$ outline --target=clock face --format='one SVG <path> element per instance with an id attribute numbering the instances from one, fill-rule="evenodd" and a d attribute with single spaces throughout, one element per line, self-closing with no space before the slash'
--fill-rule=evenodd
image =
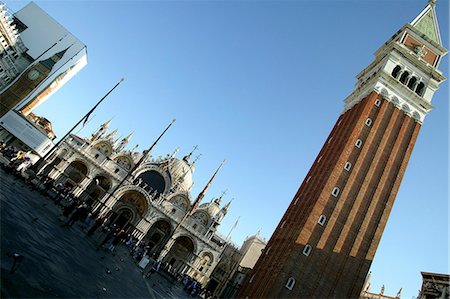
<path id="1" fill-rule="evenodd" d="M 40 74 L 37 70 L 34 69 L 30 71 L 27 76 L 29 80 L 33 80 L 32 81 L 37 79 L 38 78 Z"/>

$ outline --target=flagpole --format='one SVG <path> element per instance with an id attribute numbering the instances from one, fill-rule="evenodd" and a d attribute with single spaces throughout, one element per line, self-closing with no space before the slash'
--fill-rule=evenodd
<path id="1" fill-rule="evenodd" d="M 241 216 L 239 216 L 231 229 L 226 238 L 225 241 L 228 242 L 232 232 L 236 227 L 239 221 L 240 217 Z"/>
<path id="2" fill-rule="evenodd" d="M 102 206 L 106 205 L 105 204 L 110 198 L 123 184 L 134 172 L 142 163 L 147 156 L 149 152 L 150 152 L 170 127 L 175 123 L 176 119 L 173 119 L 172 121 L 165 129 L 148 149 L 143 151 L 143 153 L 140 159 L 121 181 L 119 183 L 114 189 L 114 190 L 109 193 L 108 194 L 105 200 L 99 201 Z"/>
<path id="3" fill-rule="evenodd" d="M 76 132 L 75 131 L 75 135 L 78 135 L 80 131 L 84 128 L 84 126 L 91 122 L 91 121 L 96 115 L 95 113 L 93 116 L 84 122 L 82 127 Z"/>
<path id="4" fill-rule="evenodd" d="M 58 147 L 73 130 L 84 120 L 86 121 L 91 113 L 95 110 L 102 101 L 121 83 L 125 80 L 122 77 L 119 82 L 102 97 L 91 110 L 87 113 L 69 130 L 44 156 L 39 158 L 37 162 L 32 165 L 31 169 L 35 171 L 36 171 L 37 166 L 38 167 L 40 163 L 45 161 Z"/>

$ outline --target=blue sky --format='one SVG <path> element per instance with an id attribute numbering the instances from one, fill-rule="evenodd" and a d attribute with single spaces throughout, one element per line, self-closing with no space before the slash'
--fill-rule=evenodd
<path id="1" fill-rule="evenodd" d="M 193 198 L 197 195 L 223 159 L 227 161 L 210 188 L 204 201 L 208 201 L 227 189 L 224 202 L 234 198 L 231 210 L 219 230 L 226 236 L 239 215 L 241 220 L 231 236 L 239 246 L 244 239 L 260 230 L 262 235 L 269 238 L 319 151 L 343 108 L 343 101 L 353 90 L 356 75 L 374 59 L 373 53 L 401 27 L 415 18 L 426 5 L 426 0 L 354 1 L 250 1 L 35 1 L 38 5 L 88 46 L 88 65 L 60 90 L 34 112 L 51 120 L 57 136 L 63 136 L 78 119 L 122 77 L 126 80 L 95 112 L 95 117 L 79 134 L 86 137 L 100 124 L 113 117 L 112 129 L 117 128 L 122 137 L 135 130 L 130 147 L 140 143 L 139 151 L 147 148 L 174 117 L 177 121 L 154 150 L 154 156 L 165 155 L 180 146 L 180 157 L 198 144 L 201 155 L 194 176 Z M 378 291 L 384 282 L 386 289 L 385 293 L 394 296 L 402 286 L 404 299 L 416 296 L 421 285 L 420 271 L 448 273 L 448 139 L 449 89 L 445 81 L 433 98 L 434 109 L 425 120 L 372 266 L 372 290 Z M 443 44 L 448 47 L 448 1 L 436 3 Z M 25 0 L 6 3 L 14 11 L 26 6 Z M 448 77 L 448 60 L 447 56 L 440 67 Z"/>

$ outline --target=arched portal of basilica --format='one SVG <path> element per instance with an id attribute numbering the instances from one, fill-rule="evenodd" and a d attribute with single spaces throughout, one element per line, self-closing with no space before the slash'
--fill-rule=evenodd
<path id="1" fill-rule="evenodd" d="M 128 231 L 135 227 L 138 222 L 142 219 L 148 208 L 147 201 L 145 195 L 137 191 L 133 190 L 129 190 L 122 194 L 119 199 L 116 203 L 113 208 L 112 214 L 109 218 L 111 222 L 122 228 Z"/>
<path id="2" fill-rule="evenodd" d="M 75 186 L 82 182 L 86 176 L 88 172 L 88 168 L 83 162 L 76 160 L 69 164 L 69 166 L 65 169 L 64 173 L 67 177 L 66 184 L 67 185 Z"/>
<path id="3" fill-rule="evenodd" d="M 190 268 L 190 265 L 187 263 L 190 263 L 195 249 L 193 241 L 187 236 L 179 236 L 175 241 L 169 252 L 168 252 L 163 261 L 168 263 L 174 272 L 182 272 L 186 268 Z"/>
<path id="4" fill-rule="evenodd" d="M 131 227 L 131 223 L 133 219 L 133 213 L 129 208 L 123 207 L 121 209 L 114 213 L 113 214 L 110 218 L 111 219 L 111 223 L 116 225 L 117 227 L 126 230 L 124 231 L 129 231 Z"/>
<path id="5" fill-rule="evenodd" d="M 158 256 L 170 237 L 172 229 L 170 223 L 166 220 L 161 219 L 157 221 L 152 225 L 143 239 L 143 240 L 149 247 L 149 252 L 154 255 Z"/>
<path id="6" fill-rule="evenodd" d="M 91 204 L 101 199 L 111 187 L 111 180 L 105 176 L 103 175 L 97 175 L 89 184 L 86 189 L 83 193 L 85 195 L 85 199 L 86 203 Z"/>

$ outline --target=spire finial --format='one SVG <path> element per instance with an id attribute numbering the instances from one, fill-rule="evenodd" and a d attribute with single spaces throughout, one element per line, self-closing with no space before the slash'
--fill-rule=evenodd
<path id="1" fill-rule="evenodd" d="M 231 204 L 234 199 L 233 197 L 223 208 L 223 210 L 228 210 Z"/>
<path id="2" fill-rule="evenodd" d="M 181 147 L 177 147 L 174 151 L 170 157 L 172 158 L 176 157 L 175 156 L 178 152 L 180 148 Z"/>
<path id="3" fill-rule="evenodd" d="M 188 155 L 183 158 L 183 160 L 186 160 L 184 161 L 188 162 L 193 153 L 198 147 L 198 145 L 195 145 L 193 149 Z"/>
<path id="4" fill-rule="evenodd" d="M 429 4 L 434 7 L 436 4 L 437 0 L 429 0 L 428 3 Z"/>
<path id="5" fill-rule="evenodd" d="M 222 199 L 225 194 L 227 193 L 228 189 L 227 189 L 223 191 L 222 192 L 222 193 L 219 198 L 220 199 Z"/>
<path id="6" fill-rule="evenodd" d="M 133 130 L 131 133 L 124 138 L 124 140 L 129 141 L 132 136 L 133 136 L 134 132 Z"/>

